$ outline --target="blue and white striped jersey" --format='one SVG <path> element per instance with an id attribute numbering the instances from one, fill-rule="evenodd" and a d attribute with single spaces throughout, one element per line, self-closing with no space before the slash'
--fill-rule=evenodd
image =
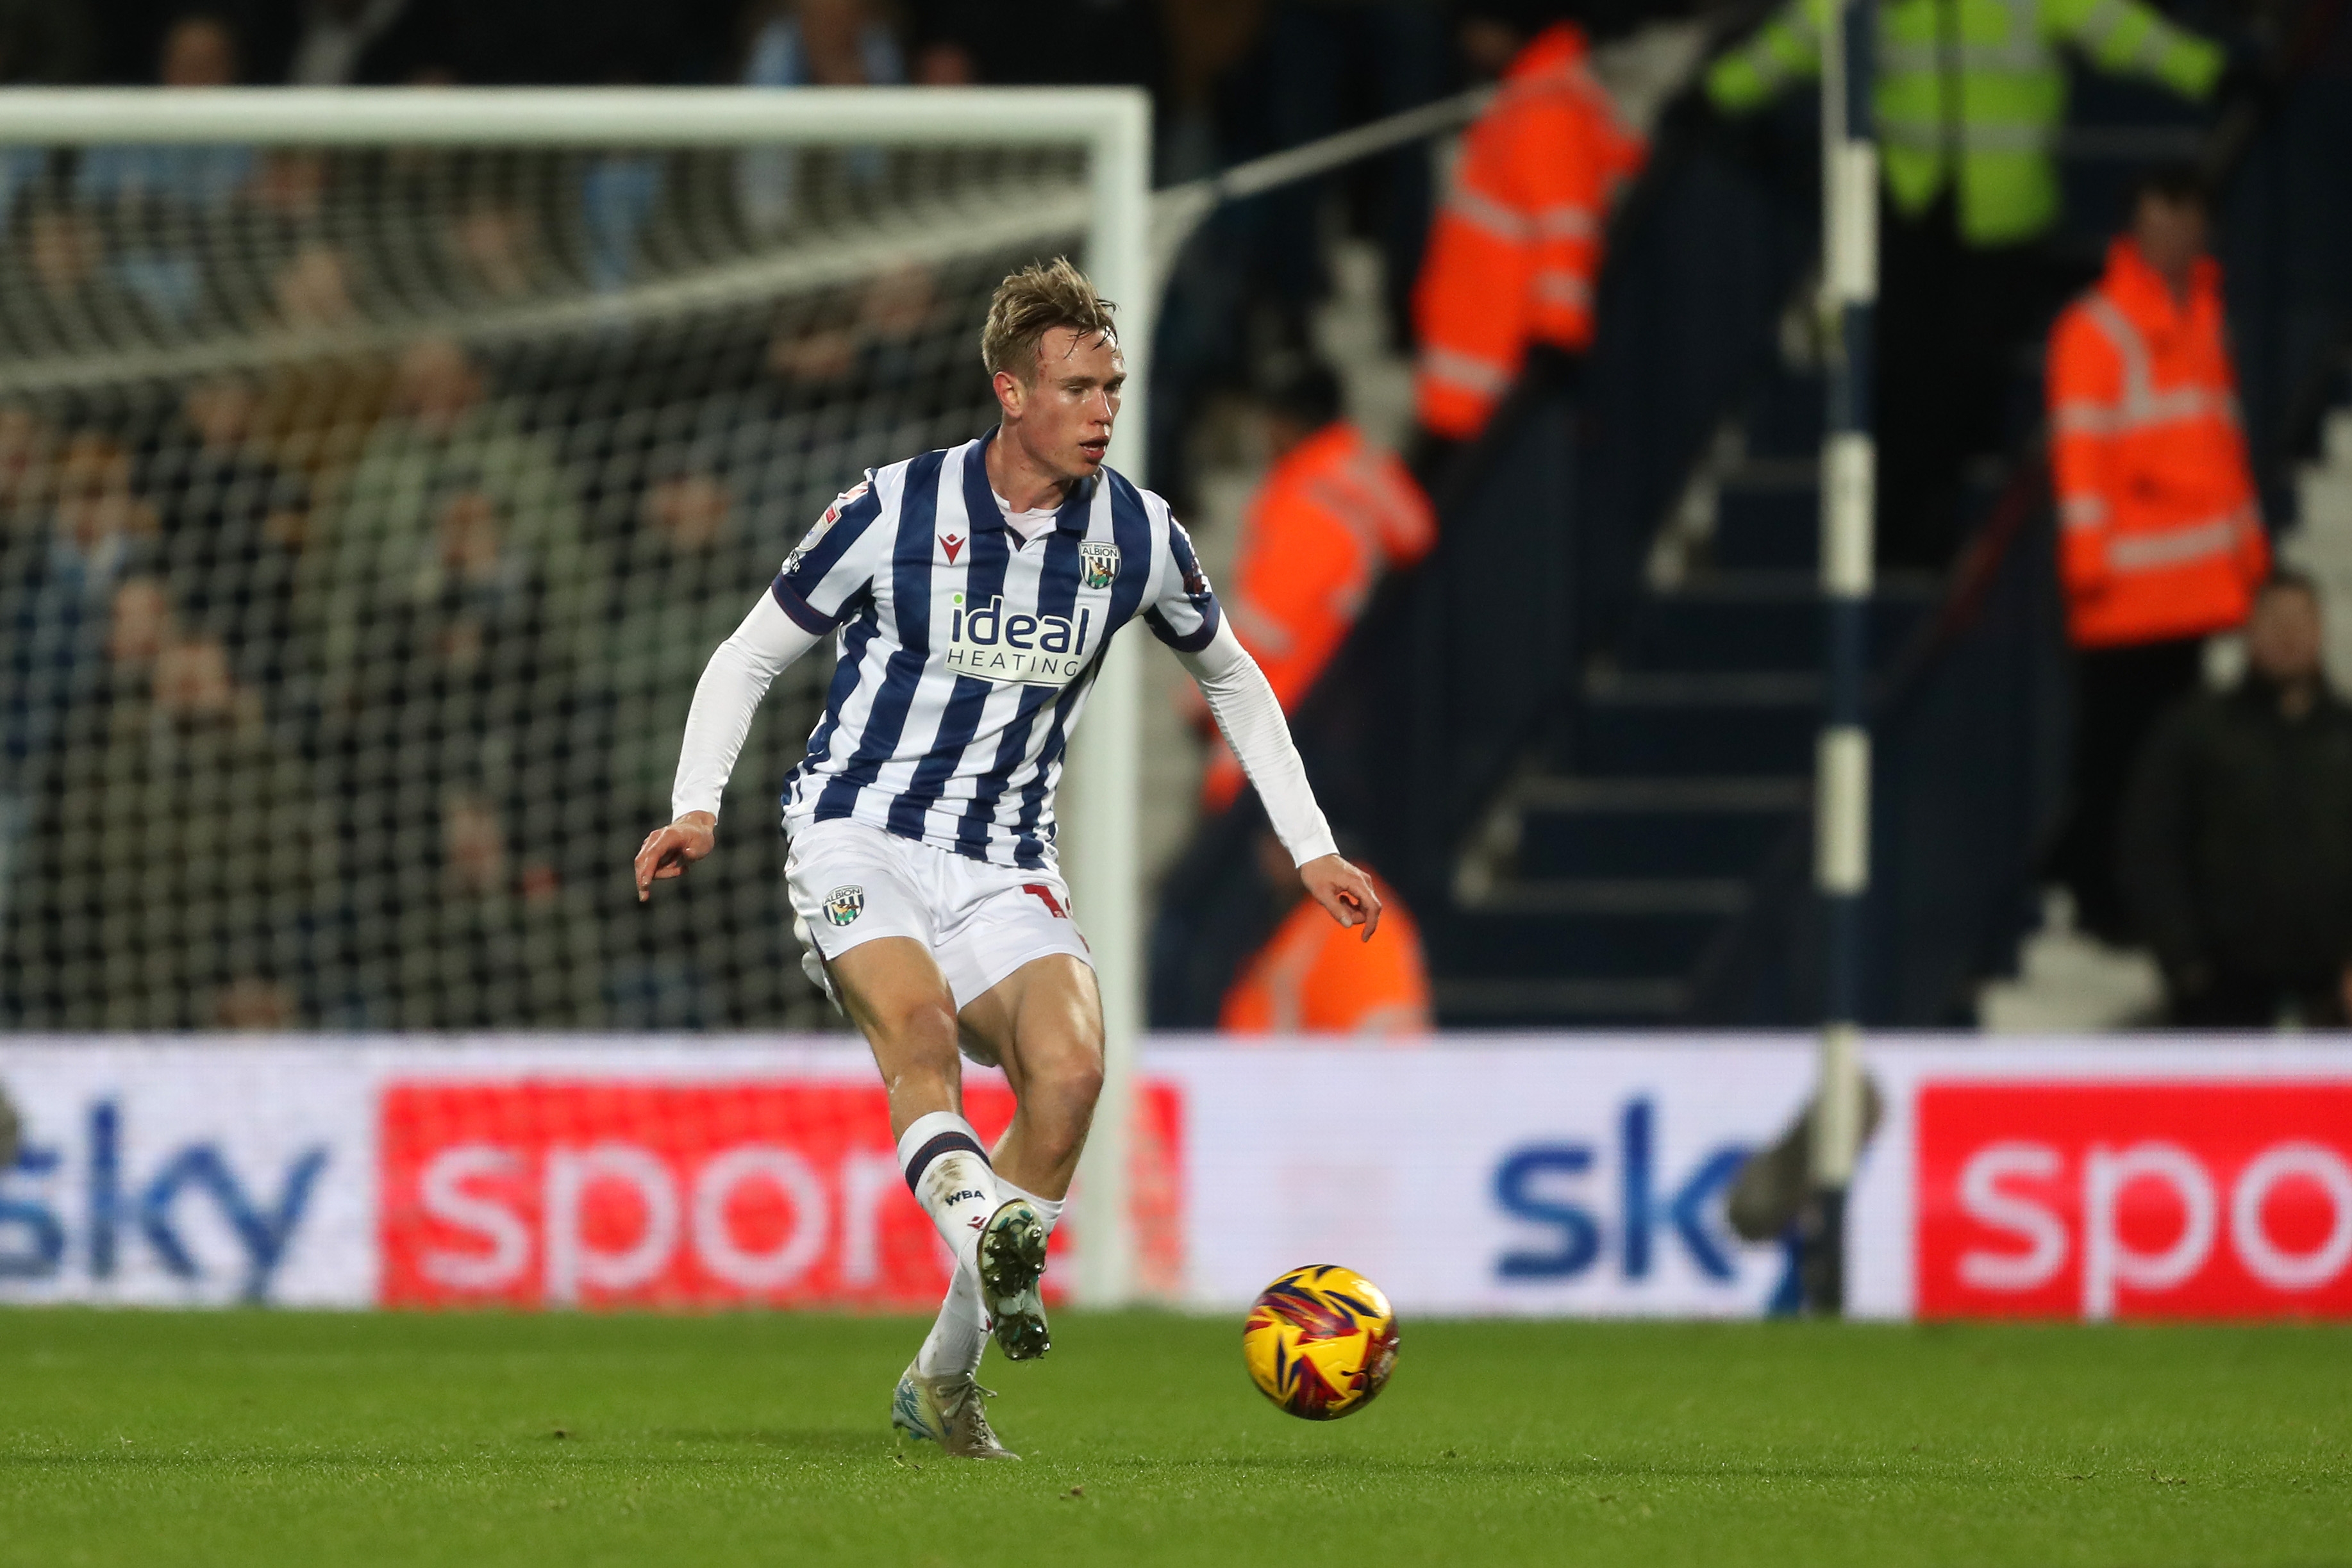
<path id="1" fill-rule="evenodd" d="M 787 826 L 845 817 L 1003 867 L 1045 868 L 1055 858 L 1054 797 L 1067 744 L 1112 634 L 1139 614 L 1162 641 L 1183 652 L 1203 648 L 1216 633 L 1221 612 L 1187 535 L 1162 500 L 1110 470 L 1075 487 L 1051 528 L 1025 542 L 1005 527 L 982 463 L 990 436 L 870 472 L 866 481 L 842 496 L 794 549 L 771 589 L 777 603 L 802 627 L 819 636 L 839 628 L 839 661 L 822 718 L 782 797 Z"/>

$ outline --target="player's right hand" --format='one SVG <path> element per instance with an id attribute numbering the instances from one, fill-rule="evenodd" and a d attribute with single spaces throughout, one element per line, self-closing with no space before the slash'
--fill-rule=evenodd
<path id="1" fill-rule="evenodd" d="M 715 815 L 698 811 L 686 814 L 671 824 L 649 834 L 635 858 L 635 874 L 639 902 L 649 901 L 654 881 L 682 877 L 690 864 L 709 855 L 715 847 Z"/>

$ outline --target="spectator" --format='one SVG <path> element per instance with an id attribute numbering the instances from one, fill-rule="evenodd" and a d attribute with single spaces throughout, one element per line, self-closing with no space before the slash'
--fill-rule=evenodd
<path id="1" fill-rule="evenodd" d="M 233 372 L 194 382 L 182 399 L 180 426 L 161 446 L 149 473 L 149 487 L 163 509 L 162 564 L 194 621 L 220 636 L 231 652 L 241 682 L 268 697 L 274 710 L 293 672 L 294 589 L 299 556 L 308 528 L 307 487 L 299 475 L 281 470 L 253 442 L 260 394 L 250 377 Z"/>
<path id="2" fill-rule="evenodd" d="M 306 767 L 270 738 L 257 700 L 236 683 L 226 647 L 209 637 L 170 641 L 168 628 L 152 626 L 153 598 L 124 587 L 108 647 L 121 689 L 106 709 L 97 743 L 74 747 L 27 859 L 29 872 L 11 946 L 23 970 L 26 1022 L 33 1027 L 184 1029 L 219 1021 L 225 997 L 233 1015 L 250 1020 L 257 1012 L 252 993 L 307 966 L 317 901 L 333 884 L 333 843 Z M 137 663 L 152 651 L 152 679 L 142 692 Z"/>
<path id="3" fill-rule="evenodd" d="M 745 86 L 768 88 L 845 87 L 901 84 L 907 77 L 898 41 L 865 0 L 754 0 L 745 12 L 749 43 L 742 79 Z M 739 155 L 736 172 L 737 199 L 745 222 L 757 234 L 770 237 L 791 226 L 796 215 L 801 156 L 789 148 L 754 149 Z M 845 152 L 843 165 L 852 179 L 864 183 L 878 178 L 885 165 L 878 148 L 861 148 Z"/>
<path id="4" fill-rule="evenodd" d="M 450 339 L 428 339 L 409 348 L 397 362 L 390 413 L 370 436 L 339 507 L 324 519 L 302 562 L 301 617 L 331 699 L 350 684 L 371 617 L 439 590 L 449 566 L 452 532 L 462 543 L 479 538 L 465 519 L 450 520 L 452 507 L 495 519 L 499 550 L 513 549 L 542 576 L 549 626 L 578 632 L 587 595 L 599 575 L 583 542 L 579 504 L 551 444 L 528 429 L 512 405 L 490 399 L 485 375 L 464 348 Z"/>
<path id="5" fill-rule="evenodd" d="M 1304 894 L 1297 876 L 1279 841 L 1270 832 L 1261 836 L 1257 849 L 1264 877 L 1288 906 L 1270 939 L 1248 962 L 1224 999 L 1218 1026 L 1227 1032 L 1255 1034 L 1328 1034 L 1384 1037 L 1424 1035 L 1433 1027 L 1428 981 L 1417 927 L 1394 889 L 1374 876 L 1381 910 L 1379 931 L 1368 940 L 1361 931 L 1340 928 Z"/>
<path id="6" fill-rule="evenodd" d="M 257 158 L 253 148 L 234 144 L 99 146 L 83 149 L 77 157 L 72 187 L 78 204 L 108 215 L 121 247 L 110 263 L 112 274 L 157 320 L 184 327 L 207 304 L 204 239 L 214 219 L 254 183 Z M 236 31 L 226 16 L 206 10 L 177 16 L 164 31 L 157 54 L 154 80 L 167 89 L 195 89 L 232 86 L 241 79 L 240 46 Z M 215 245 L 226 237 L 212 233 Z"/>
<path id="7" fill-rule="evenodd" d="M 176 634 L 171 605 L 163 585 L 152 577 L 127 577 L 114 588 L 105 629 L 100 636 L 103 674 L 87 670 L 47 698 L 54 712 L 41 739 L 61 742 L 58 731 L 70 731 L 70 741 L 86 746 L 100 741 L 109 730 L 107 715 L 116 701 L 145 692 L 153 660 Z M 11 723 L 11 754 L 0 760 L 0 937 L 8 933 L 8 916 L 28 861 L 26 847 L 36 821 L 54 818 L 64 779 L 72 770 L 49 752 L 19 754 L 26 731 L 22 723 Z M 5 951 L 21 963 L 21 952 L 12 943 Z"/>
<path id="8" fill-rule="evenodd" d="M 400 358 L 392 412 L 371 436 L 340 506 L 321 510 L 298 570 L 295 624 L 320 695 L 319 752 L 338 802 L 360 931 L 395 933 L 429 898 L 415 880 L 443 800 L 455 789 L 474 793 L 530 830 L 529 858 L 555 864 L 573 820 L 546 805 L 560 800 L 579 676 L 595 632 L 590 613 L 605 577 L 598 555 L 583 540 L 580 506 L 551 443 L 526 427 L 511 405 L 490 398 L 482 370 L 454 341 L 425 340 Z M 360 953 L 369 986 L 397 984 L 390 955 Z"/>
<path id="9" fill-rule="evenodd" d="M 449 223 L 444 238 L 446 250 L 484 293 L 494 300 L 514 300 L 529 295 L 546 263 L 539 229 L 528 209 L 515 201 L 489 196 L 473 198 Z"/>
<path id="10" fill-rule="evenodd" d="M 12 579 L 46 527 L 58 433 L 52 423 L 34 409 L 19 404 L 0 404 L 0 584 Z"/>
<path id="11" fill-rule="evenodd" d="M 2063 521 L 2060 557 L 2077 676 L 2073 800 L 2052 868 L 2074 890 L 2079 924 L 2111 942 L 2127 935 L 2114 870 L 2115 818 L 2132 763 L 2153 721 L 2194 685 L 2205 637 L 2241 625 L 2270 558 L 2236 407 L 2218 267 L 2204 255 L 2207 214 L 2193 172 L 2160 170 L 2142 182 L 2129 233 L 2114 242 L 2105 279 L 2063 313 L 2051 338 L 2048 381 L 2054 483 Z"/>
<path id="12" fill-rule="evenodd" d="M 430 896 L 405 900 L 389 960 L 397 977 L 391 1000 L 391 1023 L 402 1028 L 472 1029 L 523 1026 L 594 1028 L 604 1021 L 602 964 L 593 914 L 543 861 L 516 866 L 499 812 L 486 796 L 459 787 L 444 797 L 439 809 L 439 882 Z"/>
<path id="13" fill-rule="evenodd" d="M 2327 685 L 2321 668 L 2321 605 L 2311 581 L 2289 571 L 2272 578 L 2256 601 L 2248 632 L 2249 671 L 2233 690 L 2195 697 L 2171 712 L 2155 731 L 2133 775 L 2118 848 L 2133 914 L 2164 968 L 2173 1022 L 2192 1026 L 2344 1026 L 2352 1002 L 2352 711 Z"/>
<path id="14" fill-rule="evenodd" d="M 1573 363 L 1593 340 L 1593 301 L 1609 207 L 1616 188 L 1642 163 L 1644 143 L 1618 117 L 1606 91 L 1588 70 L 1586 35 L 1570 20 L 1542 21 L 1563 7 L 1535 3 L 1485 5 L 1489 26 L 1515 25 L 1524 41 L 1504 73 L 1501 92 L 1465 135 L 1461 157 L 1435 220 L 1412 303 L 1421 348 L 1415 380 L 1416 410 L 1423 438 L 1415 466 L 1427 479 L 1449 447 L 1475 436 L 1533 354 L 1549 368 Z"/>
<path id="15" fill-rule="evenodd" d="M 609 731 L 590 750 L 613 770 L 608 815 L 596 843 L 631 842 L 645 822 L 667 819 L 688 709 L 709 651 L 733 632 L 762 580 L 775 570 L 780 547 L 763 549 L 731 487 L 708 468 L 685 465 L 646 489 L 621 557 L 612 615 L 600 647 L 599 695 L 609 706 Z M 610 969 L 618 1025 L 707 1028 L 735 1014 L 730 999 L 768 976 L 742 976 L 731 933 L 781 886 L 765 854 L 748 845 L 741 868 L 719 868 L 716 879 L 662 908 L 635 909 L 613 928 Z M 787 769 L 804 737 L 771 731 L 751 742 L 777 769 Z M 737 770 L 746 795 L 764 795 L 779 774 L 748 762 Z M 756 813 L 761 805 L 744 800 L 730 809 Z M 778 920 L 789 926 L 790 910 L 778 909 Z"/>
<path id="16" fill-rule="evenodd" d="M 103 711 L 108 623 L 119 585 L 137 573 L 156 532 L 155 510 L 134 491 L 130 454 L 120 441 L 98 432 L 79 432 L 62 443 L 45 521 L 29 548 L 17 551 L 10 577 L 0 583 L 0 883 L 23 871 L 25 837 L 34 830 L 43 798 L 56 788 L 58 760 L 77 740 L 76 724 Z M 0 908 L 10 900 L 0 887 Z"/>
<path id="17" fill-rule="evenodd" d="M 1395 456 L 1370 445 L 1358 428 L 1342 416 L 1338 378 L 1320 363 L 1301 362 L 1275 374 L 1265 394 L 1267 438 L 1276 461 L 1245 510 L 1240 548 L 1225 602 L 1236 634 L 1263 668 L 1286 712 L 1304 698 L 1348 634 L 1381 574 L 1418 562 L 1434 543 L 1436 522 L 1424 495 Z M 1203 784 L 1203 807 L 1214 813 L 1233 804 L 1244 781 L 1237 762 L 1219 737 Z"/>
<path id="18" fill-rule="evenodd" d="M 352 263 L 342 247 L 320 240 L 300 244 L 271 275 L 270 289 L 278 315 L 286 326 L 302 331 L 322 331 L 350 325 L 359 314 L 352 294 Z"/>
<path id="19" fill-rule="evenodd" d="M 144 300 L 125 287 L 120 274 L 109 268 L 106 238 L 91 215 L 44 184 L 19 204 L 8 230 L 5 273 L 0 273 L 0 297 L 9 300 L 10 323 L 16 335 L 12 353 L 50 354 L 85 350 L 91 342 L 114 342 L 152 331 L 156 323 Z"/>
<path id="20" fill-rule="evenodd" d="M 158 81 L 163 87 L 184 88 L 230 86 L 241 79 L 241 52 L 236 29 L 227 17 L 219 14 L 200 11 L 184 14 L 167 27 L 159 55 Z"/>
<path id="21" fill-rule="evenodd" d="M 709 471 L 688 468 L 663 478 L 645 492 L 635 528 L 623 552 L 614 618 L 599 649 L 604 674 L 599 682 L 615 706 L 614 753 L 623 772 L 616 807 L 625 823 L 656 820 L 667 811 L 688 707 L 710 650 L 733 632 L 749 602 L 746 585 L 759 583 L 765 556 L 744 544 L 729 486 Z"/>
<path id="22" fill-rule="evenodd" d="M 2057 46 L 2068 41 L 2102 70 L 2146 77 L 2193 100 L 2210 95 L 2224 68 L 2221 47 L 2174 26 L 2140 0 L 2017 0 L 1960 11 L 1947 0 L 1888 0 L 1880 8 L 1875 110 L 1887 201 L 1876 361 L 1880 556 L 1889 563 L 1943 569 L 1958 540 L 1959 480 L 1968 458 L 1999 449 L 2015 357 L 2040 331 L 2053 300 L 2054 269 L 2042 245 L 2062 210 L 2053 151 L 2066 117 L 2067 65 Z M 1792 0 L 1752 37 L 1717 60 L 1706 79 L 1711 101 L 1725 111 L 1743 112 L 1819 71 L 1822 0 Z"/>
<path id="23" fill-rule="evenodd" d="M 80 432 L 66 439 L 58 462 L 56 492 L 37 548 L 21 552 L 15 580 L 0 586 L 0 626 L 5 626 L 5 690 L 0 693 L 0 714 L 5 714 L 7 765 L 23 789 L 57 744 L 69 711 L 86 692 L 100 668 L 107 615 L 118 584 L 137 571 L 157 531 L 156 512 L 133 489 L 130 455 L 121 442 L 99 432 Z"/>
<path id="24" fill-rule="evenodd" d="M 81 150 L 73 186 L 85 202 L 167 201 L 189 207 L 225 203 L 247 184 L 255 164 L 252 151 L 240 145 L 96 146 Z M 181 16 L 170 24 L 158 48 L 154 80 L 166 89 L 199 89 L 232 86 L 241 79 L 241 55 L 236 31 L 226 16 L 199 10 Z"/>
<path id="25" fill-rule="evenodd" d="M 773 0 L 755 0 L 746 14 L 751 25 L 751 44 L 744 76 L 745 85 L 769 87 L 890 85 L 905 81 L 905 63 L 896 37 L 866 0 L 798 0 L 783 5 Z"/>

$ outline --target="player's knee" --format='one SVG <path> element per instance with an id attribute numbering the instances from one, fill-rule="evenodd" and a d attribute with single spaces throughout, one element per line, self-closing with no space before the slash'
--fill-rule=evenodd
<path id="1" fill-rule="evenodd" d="M 1071 1048 L 1056 1053 L 1041 1076 L 1045 1081 L 1036 1086 L 1044 1095 L 1065 1117 L 1073 1119 L 1081 1129 L 1100 1095 L 1105 1073 L 1100 1047 L 1077 1043 Z"/>
<path id="2" fill-rule="evenodd" d="M 1104 1082 L 1105 1072 L 1100 1049 L 1097 1048 L 1068 1068 L 1066 1092 L 1074 1102 L 1085 1106 L 1089 1110 L 1098 1100 Z"/>
<path id="3" fill-rule="evenodd" d="M 872 1029 L 898 1049 L 912 1051 L 928 1059 L 935 1058 L 938 1069 L 943 1071 L 952 1068 L 957 1049 L 958 1022 L 950 1004 L 935 996 L 911 996 L 892 999 L 879 1005 L 869 1005 Z"/>

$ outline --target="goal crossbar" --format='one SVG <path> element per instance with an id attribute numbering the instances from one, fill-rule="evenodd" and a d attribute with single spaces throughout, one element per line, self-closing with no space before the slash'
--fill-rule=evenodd
<path id="1" fill-rule="evenodd" d="M 274 145 L 727 146 L 789 141 L 868 142 L 931 146 L 1082 142 L 1118 156 L 1149 146 L 1149 100 L 1136 89 L 847 88 L 512 89 L 446 88 L 138 89 L 16 89 L 0 96 L 0 144 L 115 144 L 238 142 Z"/>

